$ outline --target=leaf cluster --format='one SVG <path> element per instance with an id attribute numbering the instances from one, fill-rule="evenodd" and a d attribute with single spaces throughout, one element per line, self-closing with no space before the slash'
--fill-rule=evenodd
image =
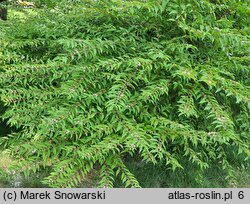
<path id="1" fill-rule="evenodd" d="M 16 16 L 14 7 L 12 18 L 6 22 L 0 22 L 0 99 L 7 110 L 1 116 L 8 124 L 18 130 L 0 138 L 1 149 L 9 149 L 12 155 L 17 161 L 17 167 L 28 174 L 48 167 L 52 172 L 43 182 L 53 187 L 69 187 L 78 186 L 90 172 L 96 169 L 100 169 L 100 187 L 112 187 L 116 176 L 120 178 L 126 187 L 140 187 L 139 183 L 123 162 L 127 155 L 135 156 L 139 155 L 146 161 L 155 164 L 164 163 L 173 170 L 184 169 L 181 158 L 187 158 L 202 171 L 213 163 L 217 163 L 228 172 L 228 177 L 233 178 L 231 159 L 240 155 L 247 160 L 249 156 L 250 110 L 250 69 L 249 6 L 249 0 L 238 1 L 176 0 L 124 1 L 86 0 L 82 1 L 51 1 L 48 7 L 41 6 L 26 14 L 25 18 Z"/>

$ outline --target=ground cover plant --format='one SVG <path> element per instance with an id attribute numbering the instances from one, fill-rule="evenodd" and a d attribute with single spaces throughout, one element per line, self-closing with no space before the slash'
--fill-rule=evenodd
<path id="1" fill-rule="evenodd" d="M 8 21 L 0 21 L 0 82 L 1 118 L 4 124 L 9 127 L 9 131 L 0 135 L 0 147 L 2 152 L 14 159 L 10 168 L 27 175 L 41 171 L 49 172 L 43 179 L 43 184 L 52 187 L 78 187 L 92 172 L 99 172 L 99 187 L 113 187 L 118 178 L 124 187 L 141 187 L 140 183 L 126 161 L 142 161 L 151 165 L 162 165 L 174 171 L 187 171 L 187 166 L 191 165 L 198 180 L 204 172 L 215 165 L 225 172 L 226 179 L 233 181 L 236 175 L 233 165 L 235 160 L 240 167 L 247 168 L 249 163 L 250 103 L 250 38 L 250 15 L 249 0 L 199 0 L 151 0 L 145 1 L 107 0 L 73 0 L 69 1 L 37 0 L 31 8 L 26 8 L 14 1 L 9 1 L 8 12 Z"/>

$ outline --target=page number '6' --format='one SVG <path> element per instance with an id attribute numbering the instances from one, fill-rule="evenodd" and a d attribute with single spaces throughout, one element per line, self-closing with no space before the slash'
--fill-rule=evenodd
<path id="1" fill-rule="evenodd" d="M 243 191 L 239 191 L 238 196 L 239 199 L 243 199 L 244 197 L 244 192 Z"/>

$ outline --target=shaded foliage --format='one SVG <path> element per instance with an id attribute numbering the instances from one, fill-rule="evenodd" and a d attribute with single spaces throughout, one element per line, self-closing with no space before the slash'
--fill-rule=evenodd
<path id="1" fill-rule="evenodd" d="M 7 0 L 0 0 L 0 19 L 3 20 L 7 20 L 7 11 L 6 4 Z"/>

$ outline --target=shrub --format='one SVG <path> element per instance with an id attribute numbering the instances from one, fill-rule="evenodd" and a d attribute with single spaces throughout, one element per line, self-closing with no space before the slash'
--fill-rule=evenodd
<path id="1" fill-rule="evenodd" d="M 234 178 L 231 159 L 240 156 L 247 160 L 249 156 L 249 134 L 250 130 L 249 111 L 250 98 L 249 79 L 250 46 L 249 33 L 249 0 L 238 1 L 174 0 L 124 1 L 86 0 L 55 3 L 49 0 L 51 6 L 47 8 L 41 6 L 32 10 L 25 10 L 25 15 L 16 15 L 17 11 L 13 7 L 10 11 L 10 21 L 0 23 L 0 62 L 1 66 L 0 79 L 0 96 L 6 110 L 0 117 L 17 130 L 0 139 L 1 150 L 9 150 L 16 161 L 15 167 L 27 174 L 44 169 L 50 169 L 50 175 L 44 179 L 44 183 L 52 187 L 76 187 L 92 170 L 100 169 L 100 187 L 113 187 L 114 177 L 119 177 L 126 187 L 139 187 L 140 184 L 124 163 L 127 156 L 140 156 L 143 160 L 154 164 L 163 163 L 173 170 L 180 168 L 185 169 L 183 162 L 186 158 L 201 171 L 216 163 L 227 171 L 228 178 Z"/>

